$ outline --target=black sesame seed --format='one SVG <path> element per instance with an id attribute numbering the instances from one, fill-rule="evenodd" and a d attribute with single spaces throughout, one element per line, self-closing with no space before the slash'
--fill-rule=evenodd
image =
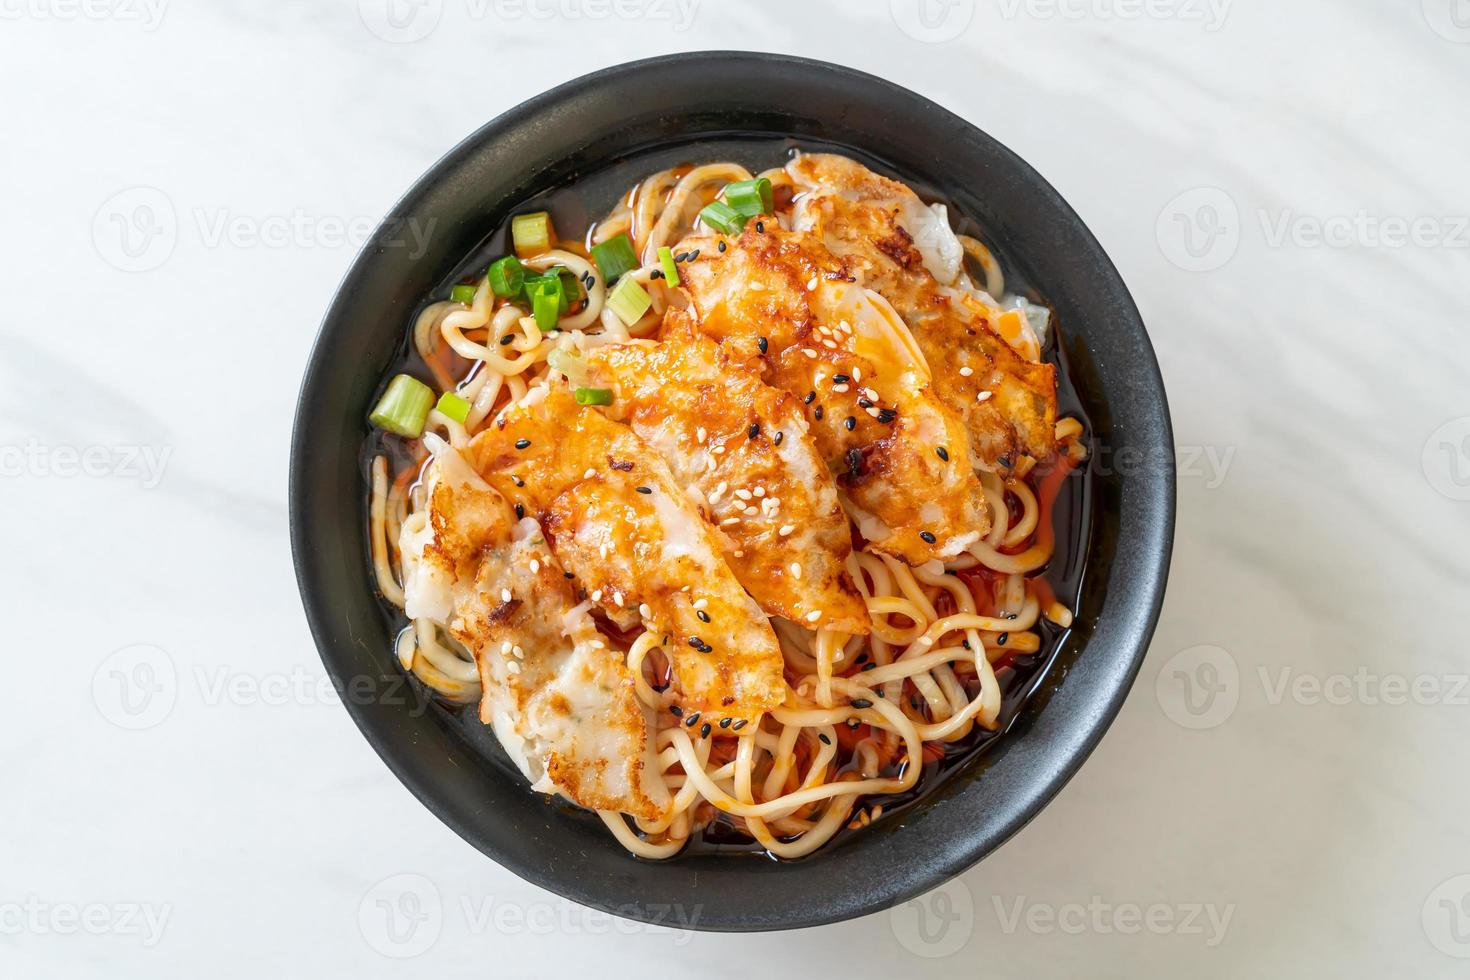
<path id="1" fill-rule="evenodd" d="M 950 458 L 946 448 L 942 446 L 935 448 L 936 455 L 942 460 L 947 462 Z"/>
<path id="2" fill-rule="evenodd" d="M 875 669 L 878 664 L 870 662 L 862 665 L 861 670 L 865 672 Z"/>
<path id="3" fill-rule="evenodd" d="M 509 345 L 514 339 L 514 335 L 508 334 L 501 337 L 499 342 L 501 346 Z"/>
<path id="4" fill-rule="evenodd" d="M 515 448 L 523 450 L 529 447 L 531 444 L 530 439 L 522 438 L 516 441 Z"/>
<path id="5" fill-rule="evenodd" d="M 518 520 L 523 519 L 525 515 L 524 505 L 518 502 L 515 506 L 515 512 Z"/>
<path id="6" fill-rule="evenodd" d="M 737 731 L 748 725 L 748 719 L 738 719 L 733 723 L 732 728 Z"/>
<path id="7" fill-rule="evenodd" d="M 1000 634 L 997 638 L 997 646 L 1004 646 L 1009 638 L 1009 633 L 1005 632 Z"/>
<path id="8" fill-rule="evenodd" d="M 663 279 L 663 273 L 661 269 L 655 269 L 650 274 L 650 279 L 654 280 Z"/>
<path id="9" fill-rule="evenodd" d="M 676 717 L 681 717 L 683 713 L 683 709 L 677 705 L 671 705 L 668 710 Z"/>
<path id="10" fill-rule="evenodd" d="M 727 245 L 722 239 L 718 244 L 718 251 L 722 252 L 726 251 Z"/>
<path id="11" fill-rule="evenodd" d="M 762 336 L 757 339 L 757 346 L 761 354 L 767 354 L 769 346 L 768 338 Z"/>
<path id="12" fill-rule="evenodd" d="M 764 223 L 759 221 L 755 224 L 755 229 L 757 233 L 764 233 Z"/>
<path id="13" fill-rule="evenodd" d="M 697 610 L 696 614 L 701 621 L 707 623 L 711 622 L 710 616 L 703 610 Z"/>
<path id="14" fill-rule="evenodd" d="M 852 476 L 857 476 L 861 474 L 862 470 L 862 455 L 861 450 L 857 448 L 849 449 L 846 455 L 846 459 L 849 471 Z"/>
<path id="15" fill-rule="evenodd" d="M 650 487 L 644 486 L 638 486 L 636 489 L 639 494 L 649 495 L 653 493 L 653 491 Z"/>
<path id="16" fill-rule="evenodd" d="M 517 487 L 523 488 L 525 484 L 523 479 L 517 476 L 513 477 L 513 481 Z"/>
<path id="17" fill-rule="evenodd" d="M 812 389 L 804 399 L 804 404 L 811 404 L 814 400 L 816 396 L 816 392 Z"/>
<path id="18" fill-rule="evenodd" d="M 570 571 L 564 571 L 564 578 L 569 580 L 575 578 L 575 574 Z"/>
<path id="19" fill-rule="evenodd" d="M 673 255 L 674 262 L 678 263 L 686 261 L 688 258 L 688 252 L 681 252 Z"/>
<path id="20" fill-rule="evenodd" d="M 701 737 L 709 737 L 712 729 L 710 723 L 706 722 L 701 726 L 700 733 Z"/>
<path id="21" fill-rule="evenodd" d="M 701 713 L 695 712 L 685 719 L 684 724 L 688 727 L 692 727 L 698 723 Z"/>
<path id="22" fill-rule="evenodd" d="M 728 729 L 732 723 L 733 719 L 729 717 L 725 717 L 719 722 L 719 726 L 723 729 Z"/>
<path id="23" fill-rule="evenodd" d="M 834 374 L 832 379 L 835 384 L 845 384 L 850 381 L 850 377 L 845 374 Z"/>
<path id="24" fill-rule="evenodd" d="M 875 691 L 875 692 L 879 698 L 886 698 L 886 693 L 884 689 L 880 688 Z"/>
<path id="25" fill-rule="evenodd" d="M 962 640 L 962 647 L 967 650 L 972 649 L 970 642 L 967 638 L 966 640 Z"/>
<path id="26" fill-rule="evenodd" d="M 881 409 L 877 418 L 880 423 L 885 424 L 891 424 L 897 418 L 897 413 L 890 409 Z"/>
<path id="27" fill-rule="evenodd" d="M 814 409 L 814 418 L 819 421 L 824 417 L 824 411 L 823 407 L 819 405 Z"/>
<path id="28" fill-rule="evenodd" d="M 697 259 L 700 253 L 700 249 L 696 249 L 688 254 L 686 261 L 691 262 Z"/>
<path id="29" fill-rule="evenodd" d="M 860 698 L 851 701 L 851 706 L 860 709 L 864 709 L 872 707 L 872 702 L 867 699 Z"/>
<path id="30" fill-rule="evenodd" d="M 912 696 L 911 694 L 909 701 L 910 706 L 916 711 L 920 710 L 920 705 L 917 696 Z"/>
<path id="31" fill-rule="evenodd" d="M 784 430 L 782 431 L 778 431 L 776 435 L 773 440 L 773 444 L 779 446 L 784 438 Z"/>
<path id="32" fill-rule="evenodd" d="M 936 538 L 933 533 L 926 531 L 921 531 L 919 535 L 924 542 L 930 544 L 936 543 Z"/>
<path id="33" fill-rule="evenodd" d="M 856 421 L 855 416 L 849 416 L 844 419 L 843 424 L 847 430 L 851 431 L 855 429 Z"/>
<path id="34" fill-rule="evenodd" d="M 873 407 L 873 403 L 865 397 L 859 399 L 858 406 L 865 409 Z"/>
<path id="35" fill-rule="evenodd" d="M 753 439 L 757 438 L 760 432 L 760 427 L 759 423 L 752 423 L 748 430 L 748 437 L 753 440 Z"/>
<path id="36" fill-rule="evenodd" d="M 699 649 L 704 643 L 700 637 L 696 636 L 690 636 L 688 639 L 688 645 L 695 649 Z"/>
<path id="37" fill-rule="evenodd" d="M 831 745 L 832 742 L 829 736 L 825 733 L 819 733 L 819 738 L 821 742 L 827 745 Z"/>

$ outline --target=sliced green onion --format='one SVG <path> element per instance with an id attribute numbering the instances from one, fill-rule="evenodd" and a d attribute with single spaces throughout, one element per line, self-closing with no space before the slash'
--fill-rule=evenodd
<path id="1" fill-rule="evenodd" d="M 553 235 L 549 212 L 542 211 L 529 214 L 515 216 L 512 220 L 511 232 L 514 250 L 518 256 L 527 257 L 545 252 L 551 248 Z"/>
<path id="2" fill-rule="evenodd" d="M 608 240 L 593 246 L 591 250 L 592 257 L 607 284 L 611 285 L 623 274 L 640 266 L 632 244 L 626 233 L 621 233 Z"/>
<path id="3" fill-rule="evenodd" d="M 531 300 L 533 316 L 539 329 L 544 332 L 555 330 L 560 316 L 563 297 L 558 278 L 552 277 L 553 281 L 549 282 L 543 279 L 532 286 L 528 286 L 528 295 Z"/>
<path id="4" fill-rule="evenodd" d="M 450 297 L 452 301 L 467 304 L 472 304 L 478 287 L 471 285 L 454 285 L 451 290 Z"/>
<path id="5" fill-rule="evenodd" d="M 464 424 L 468 416 L 471 407 L 470 402 L 457 393 L 450 391 L 441 395 L 436 406 L 436 410 L 460 424 Z"/>
<path id="6" fill-rule="evenodd" d="M 747 216 L 741 214 L 722 201 L 714 201 L 704 207 L 699 214 L 699 219 L 707 225 L 724 234 L 731 235 L 736 234 L 743 229 Z"/>
<path id="7" fill-rule="evenodd" d="M 630 326 L 636 323 L 650 307 L 652 300 L 648 293 L 631 277 L 620 280 L 606 301 L 608 306 L 623 323 Z"/>
<path id="8" fill-rule="evenodd" d="M 416 438 L 422 434 L 426 417 L 434 402 L 433 391 L 422 382 L 406 374 L 399 374 L 393 378 L 369 417 L 373 424 L 385 430 L 407 438 Z"/>
<path id="9" fill-rule="evenodd" d="M 587 379 L 585 363 L 579 354 L 574 351 L 558 347 L 548 353 L 547 362 L 551 368 L 565 375 L 575 384 L 583 384 Z"/>
<path id="10" fill-rule="evenodd" d="M 747 218 L 773 213 L 773 192 L 770 180 L 766 178 L 755 179 L 735 182 L 726 185 L 723 196 L 725 203 L 741 215 Z"/>
<path id="11" fill-rule="evenodd" d="M 660 246 L 657 251 L 658 258 L 665 278 L 670 286 L 678 286 L 681 281 L 671 248 L 667 246 Z"/>
<path id="12" fill-rule="evenodd" d="M 593 405 L 610 405 L 613 400 L 612 390 L 600 388 L 579 387 L 574 390 L 574 396 L 577 404 L 584 406 Z"/>
<path id="13" fill-rule="evenodd" d="M 570 270 L 563 267 L 557 267 L 556 271 L 560 278 L 561 298 L 560 311 L 563 315 L 567 313 L 572 303 L 580 298 L 580 292 L 578 288 L 579 281 L 576 275 Z"/>
<path id="14" fill-rule="evenodd" d="M 514 255 L 508 255 L 491 264 L 487 272 L 487 276 L 491 289 L 497 296 L 506 298 L 518 296 L 522 290 L 525 278 L 525 269 Z"/>

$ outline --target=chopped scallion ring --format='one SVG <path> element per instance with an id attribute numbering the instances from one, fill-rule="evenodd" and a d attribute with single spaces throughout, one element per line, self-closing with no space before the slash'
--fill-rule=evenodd
<path id="1" fill-rule="evenodd" d="M 579 387 L 574 390 L 574 396 L 577 404 L 584 406 L 595 405 L 610 405 L 613 400 L 613 393 L 610 389 Z"/>
<path id="2" fill-rule="evenodd" d="M 652 300 L 648 293 L 632 278 L 623 278 L 617 285 L 607 299 L 607 305 L 624 324 L 631 326 L 641 319 L 651 305 Z"/>
<path id="3" fill-rule="evenodd" d="M 468 305 L 472 304 L 478 287 L 471 285 L 454 285 L 451 290 L 450 297 L 452 301 Z"/>
<path id="4" fill-rule="evenodd" d="M 621 233 L 606 241 L 593 246 L 591 250 L 591 255 L 606 283 L 611 284 L 625 273 L 637 268 L 639 263 L 627 233 Z"/>
<path id="5" fill-rule="evenodd" d="M 553 235 L 549 212 L 542 211 L 529 214 L 515 216 L 512 220 L 511 232 L 514 251 L 518 256 L 527 257 L 547 252 L 552 247 Z"/>
<path id="6" fill-rule="evenodd" d="M 558 347 L 548 352 L 547 363 L 551 368 L 565 375 L 575 384 L 582 384 L 586 379 L 586 366 L 581 356 L 574 351 Z"/>
<path id="7" fill-rule="evenodd" d="M 705 224 L 724 234 L 731 235 L 739 233 L 743 228 L 747 218 L 723 202 L 719 201 L 714 201 L 704 207 L 699 214 L 699 219 Z"/>
<path id="8" fill-rule="evenodd" d="M 533 316 L 539 329 L 543 332 L 555 330 L 562 311 L 563 296 L 558 277 L 552 276 L 550 281 L 543 279 L 533 284 L 528 284 L 527 291 L 531 301 Z"/>
<path id="9" fill-rule="evenodd" d="M 724 202 L 739 214 L 746 218 L 773 213 L 773 192 L 770 180 L 766 178 L 755 179 L 728 183 L 724 189 Z"/>
<path id="10" fill-rule="evenodd" d="M 681 280 L 671 248 L 667 246 L 660 246 L 657 250 L 657 254 L 664 277 L 670 286 L 678 286 Z"/>
<path id="11" fill-rule="evenodd" d="M 462 425 L 465 423 L 471 408 L 470 402 L 457 393 L 452 391 L 443 393 L 440 397 L 436 406 L 437 411 Z"/>
<path id="12" fill-rule="evenodd" d="M 399 374 L 391 380 L 384 393 L 369 417 L 371 423 L 385 430 L 407 438 L 417 438 L 422 434 L 425 421 L 434 401 L 433 391 L 422 382 L 406 374 Z"/>
<path id="13" fill-rule="evenodd" d="M 503 257 L 490 265 L 487 276 L 492 291 L 499 297 L 508 298 L 517 296 L 521 293 L 525 279 L 525 270 L 517 258 L 513 255 Z"/>

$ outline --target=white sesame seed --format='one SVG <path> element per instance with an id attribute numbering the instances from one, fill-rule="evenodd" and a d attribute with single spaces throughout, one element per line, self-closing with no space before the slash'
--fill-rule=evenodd
<path id="1" fill-rule="evenodd" d="M 513 674 L 518 674 L 521 672 L 521 668 L 520 664 L 514 661 L 511 661 L 506 664 L 506 669 Z"/>
<path id="2" fill-rule="evenodd" d="M 850 390 L 850 386 L 845 383 L 833 386 L 833 392 L 844 393 Z"/>
<path id="3" fill-rule="evenodd" d="M 725 452 L 725 447 L 722 443 L 721 445 L 716 445 L 710 450 L 714 454 L 720 454 Z"/>
<path id="4" fill-rule="evenodd" d="M 524 649 L 519 644 L 512 647 L 512 654 L 519 659 L 523 659 L 525 655 Z"/>
<path id="5" fill-rule="evenodd" d="M 813 610 L 806 615 L 807 622 L 815 622 L 819 620 L 822 614 L 820 610 Z"/>
<path id="6" fill-rule="evenodd" d="M 784 537 L 789 535 L 794 532 L 796 526 L 788 524 L 782 526 L 779 530 L 779 536 Z"/>
<path id="7" fill-rule="evenodd" d="M 969 377 L 973 375 L 973 369 L 967 366 L 959 368 L 959 374 L 963 377 Z"/>
<path id="8" fill-rule="evenodd" d="M 800 579 L 802 574 L 801 566 L 794 561 L 789 567 L 790 572 L 794 578 Z"/>
<path id="9" fill-rule="evenodd" d="M 852 379 L 855 383 L 861 381 L 861 369 L 855 366 L 852 370 L 851 375 Z"/>
<path id="10" fill-rule="evenodd" d="M 873 388 L 869 387 L 863 389 L 863 393 L 866 397 L 875 402 L 881 401 L 877 392 Z"/>
<path id="11" fill-rule="evenodd" d="M 624 595 L 619 591 L 615 591 L 613 594 L 613 601 L 616 606 L 622 607 L 624 603 Z"/>
<path id="12" fill-rule="evenodd" d="M 991 398 L 993 392 L 987 391 L 982 391 L 977 394 L 977 401 L 982 403 Z"/>
<path id="13" fill-rule="evenodd" d="M 745 552 L 742 550 L 737 550 L 732 553 L 735 558 L 742 558 L 745 556 Z"/>
<path id="14" fill-rule="evenodd" d="M 818 280 L 816 276 L 813 276 L 806 284 L 807 291 L 814 291 L 817 286 Z"/>
<path id="15" fill-rule="evenodd" d="M 538 573 L 540 568 L 540 564 L 539 560 L 533 558 L 530 562 L 530 571 L 534 574 Z"/>
<path id="16" fill-rule="evenodd" d="M 707 608 L 708 603 L 708 599 L 703 597 L 692 602 L 692 607 L 696 610 Z"/>
<path id="17" fill-rule="evenodd" d="M 596 470 L 593 468 L 589 468 L 584 472 L 583 477 L 585 479 L 593 479 L 596 475 Z"/>
<path id="18" fill-rule="evenodd" d="M 593 602 L 600 602 L 602 595 L 602 590 L 598 589 L 593 591 L 590 597 Z"/>
<path id="19" fill-rule="evenodd" d="M 513 648 L 513 644 L 509 641 L 504 641 L 501 647 L 501 651 L 502 655 L 509 655 Z"/>
<path id="20" fill-rule="evenodd" d="M 809 348 L 803 348 L 802 351 L 808 358 L 815 359 L 817 355 L 815 351 Z"/>
<path id="21" fill-rule="evenodd" d="M 752 498 L 752 493 L 744 488 L 740 488 L 735 491 L 735 496 L 740 499 L 747 501 Z"/>
<path id="22" fill-rule="evenodd" d="M 754 516 L 759 513 L 759 509 L 753 505 L 747 505 L 742 512 L 747 516 Z"/>
<path id="23" fill-rule="evenodd" d="M 757 498 L 764 497 L 766 492 L 764 486 L 756 486 L 752 494 Z"/>
<path id="24" fill-rule="evenodd" d="M 740 517 L 736 516 L 732 516 L 724 519 L 720 522 L 721 526 L 729 526 L 740 522 Z"/>
<path id="25" fill-rule="evenodd" d="M 839 321 L 839 329 L 844 332 L 850 332 L 851 328 L 850 324 L 845 320 Z"/>
<path id="26" fill-rule="evenodd" d="M 702 443 L 707 440 L 707 430 L 702 426 L 697 428 L 697 440 Z"/>
<path id="27" fill-rule="evenodd" d="M 837 346 L 835 342 L 829 339 L 822 339 L 822 345 L 827 348 L 835 350 Z"/>
<path id="28" fill-rule="evenodd" d="M 639 605 L 639 615 L 645 619 L 650 619 L 652 616 L 652 611 L 648 604 L 644 603 Z"/>
<path id="29" fill-rule="evenodd" d="M 870 407 L 865 410 L 871 417 L 876 418 L 881 414 L 880 410 L 874 407 Z"/>
<path id="30" fill-rule="evenodd" d="M 512 599 L 512 592 L 507 588 L 501 590 L 501 597 L 503 602 L 510 602 Z"/>
<path id="31" fill-rule="evenodd" d="M 589 642 L 589 646 L 590 646 L 596 649 L 605 649 L 606 645 L 601 639 L 595 639 Z"/>

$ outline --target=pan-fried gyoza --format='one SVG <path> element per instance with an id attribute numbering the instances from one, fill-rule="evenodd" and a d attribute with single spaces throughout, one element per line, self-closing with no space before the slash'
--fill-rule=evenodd
<path id="1" fill-rule="evenodd" d="M 375 409 L 369 530 L 379 590 L 407 619 L 396 650 L 402 665 L 451 704 L 473 704 L 532 787 L 595 812 L 634 855 L 666 859 L 709 832 L 749 839 L 782 859 L 806 855 L 845 829 L 867 825 L 943 760 L 1002 724 L 1002 692 L 1023 659 L 1041 655 L 1044 631 L 1070 627 L 1071 614 L 1040 577 L 1053 551 L 1049 504 L 1069 466 L 1085 457 L 1079 420 L 1058 417 L 1056 367 L 1044 359 L 1050 325 L 1044 307 L 1007 293 L 998 263 L 983 243 L 952 231 L 944 207 L 927 204 L 905 184 L 839 155 L 796 154 L 785 167 L 758 172 L 724 161 L 648 174 L 591 229 L 557 228 L 551 212 L 528 209 L 512 218 L 504 252 L 424 307 L 412 325 L 409 369 L 387 380 Z"/>

